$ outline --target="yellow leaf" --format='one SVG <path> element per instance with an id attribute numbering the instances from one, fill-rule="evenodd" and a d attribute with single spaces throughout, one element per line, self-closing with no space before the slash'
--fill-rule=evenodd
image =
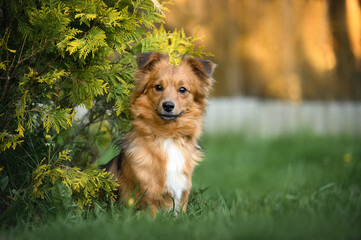
<path id="1" fill-rule="evenodd" d="M 20 136 L 20 137 L 24 137 L 24 130 L 25 130 L 23 126 L 22 127 L 21 123 L 19 123 L 17 129 L 14 131 L 17 131 Z"/>
<path id="2" fill-rule="evenodd" d="M 3 61 L 2 63 L 1 61 L 0 65 L 0 69 L 5 70 L 6 70 L 6 66 Z"/>
<path id="3" fill-rule="evenodd" d="M 12 53 L 16 53 L 16 50 L 13 50 L 8 48 L 7 50 Z"/>
<path id="4" fill-rule="evenodd" d="M 62 169 L 56 168 L 55 170 L 61 174 L 64 174 L 64 171 Z"/>

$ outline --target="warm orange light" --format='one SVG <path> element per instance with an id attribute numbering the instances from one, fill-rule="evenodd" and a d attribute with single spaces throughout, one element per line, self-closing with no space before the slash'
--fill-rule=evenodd
<path id="1" fill-rule="evenodd" d="M 304 50 L 305 56 L 308 60 L 311 65 L 319 72 L 323 72 L 334 68 L 336 64 L 336 58 L 333 51 L 330 28 L 328 19 L 327 6 L 327 2 L 325 0 L 321 1 L 313 1 L 308 3 L 307 11 L 303 18 L 301 26 L 301 33 L 303 40 Z"/>
<path id="2" fill-rule="evenodd" d="M 349 35 L 351 49 L 355 57 L 355 64 L 361 70 L 361 4 L 359 0 L 333 0 L 340 9 L 331 9 L 330 0 L 299 1 L 279 0 L 266 1 L 262 0 L 229 0 L 225 1 L 213 0 L 176 0 L 172 12 L 167 19 L 168 26 L 183 28 L 191 35 L 200 27 L 199 36 L 205 36 L 203 44 L 210 51 L 215 54 L 215 61 L 219 65 L 215 78 L 221 79 L 215 89 L 216 94 L 228 94 L 232 95 L 244 93 L 277 98 L 288 99 L 294 102 L 302 102 L 302 98 L 329 99 L 346 94 L 346 89 L 353 86 L 344 84 L 349 71 L 339 71 L 347 59 L 342 58 L 339 53 L 347 50 L 348 45 L 338 41 L 336 34 L 345 34 L 346 29 Z M 336 19 L 336 13 L 348 18 Z M 347 29 L 343 28 L 346 19 Z M 343 72 L 344 76 L 339 76 Z"/>

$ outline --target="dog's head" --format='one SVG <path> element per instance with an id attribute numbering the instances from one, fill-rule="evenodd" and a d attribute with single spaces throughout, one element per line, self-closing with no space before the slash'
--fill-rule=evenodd
<path id="1" fill-rule="evenodd" d="M 142 134 L 150 135 L 157 135 L 165 137 L 173 137 L 186 136 L 195 139 L 200 135 L 202 127 L 202 119 L 207 103 L 206 99 L 212 82 L 212 75 L 215 65 L 213 62 L 191 57 L 183 57 L 180 64 L 176 66 L 170 64 L 168 56 L 157 52 L 138 54 L 137 57 L 138 70 L 135 77 L 135 87 L 132 95 L 131 104 L 131 110 L 134 116 L 133 127 Z"/>
<path id="2" fill-rule="evenodd" d="M 176 66 L 169 64 L 169 59 L 166 55 L 156 52 L 144 53 L 137 55 L 138 70 L 136 74 L 136 84 L 132 98 L 133 105 L 139 97 L 143 98 L 141 106 L 145 106 L 148 101 L 152 110 L 157 117 L 167 122 L 173 121 L 179 119 L 188 114 L 195 113 L 194 108 L 201 109 L 203 112 L 206 105 L 206 99 L 212 80 L 212 74 L 216 64 L 209 61 L 191 57 L 184 57 L 181 62 L 180 65 Z M 132 106 L 136 108 L 140 107 L 138 102 L 138 106 Z M 139 111 L 138 114 L 142 115 Z"/>

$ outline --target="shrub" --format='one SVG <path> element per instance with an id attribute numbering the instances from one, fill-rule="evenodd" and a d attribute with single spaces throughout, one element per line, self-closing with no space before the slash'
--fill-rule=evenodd
<path id="1" fill-rule="evenodd" d="M 167 2 L 160 3 L 156 0 L 92 0 L 64 0 L 19 0 L 17 1 L 3 1 L 0 7 L 1 34 L 0 51 L 0 86 L 2 90 L 0 94 L 0 128 L 1 208 L 14 211 L 14 203 L 19 201 L 38 204 L 42 201 L 53 203 L 54 194 L 50 194 L 54 187 L 59 190 L 60 182 L 66 186 L 78 208 L 90 207 L 96 201 L 114 198 L 112 191 L 116 187 L 109 174 L 99 171 L 93 163 L 110 149 L 111 155 L 116 154 L 116 150 L 112 152 L 112 143 L 119 139 L 129 127 L 128 99 L 133 86 L 133 75 L 136 69 L 134 55 L 140 52 L 159 51 L 169 53 L 172 64 L 177 64 L 181 56 L 187 53 L 197 56 L 204 54 L 202 48 L 194 49 L 194 43 L 199 37 L 187 37 L 182 31 L 167 32 L 162 25 Z M 81 106 L 89 109 L 77 119 L 76 110 Z M 39 208 L 33 207 L 30 215 L 34 217 Z"/>

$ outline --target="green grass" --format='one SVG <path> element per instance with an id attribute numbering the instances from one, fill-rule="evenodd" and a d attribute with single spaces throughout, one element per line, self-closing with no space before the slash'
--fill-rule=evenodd
<path id="1" fill-rule="evenodd" d="M 1 230 L 0 238 L 11 239 L 319 239 L 361 239 L 361 140 L 348 137 L 321 137 L 310 134 L 298 134 L 270 139 L 249 139 L 239 136 L 217 137 L 204 137 L 201 142 L 206 152 L 206 159 L 196 169 L 193 180 L 193 188 L 187 213 L 176 218 L 165 212 L 160 213 L 155 221 L 147 213 L 134 214 L 128 209 L 119 209 L 116 205 L 112 211 L 104 212 L 100 209 L 92 217 L 76 216 L 58 217 L 54 221 L 43 224 L 26 224 Z"/>

